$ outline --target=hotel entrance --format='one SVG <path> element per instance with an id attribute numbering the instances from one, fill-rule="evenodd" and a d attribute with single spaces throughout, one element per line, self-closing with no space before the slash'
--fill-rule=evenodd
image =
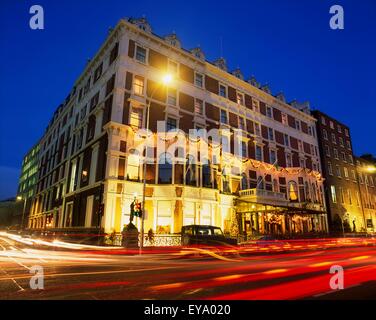
<path id="1" fill-rule="evenodd" d="M 239 235 L 246 240 L 256 239 L 258 237 L 264 235 L 271 235 L 277 237 L 282 237 L 298 235 L 307 235 L 317 233 L 327 233 L 327 228 L 324 216 L 325 216 L 325 212 L 290 207 L 274 206 L 238 201 L 236 214 L 239 228 Z"/>

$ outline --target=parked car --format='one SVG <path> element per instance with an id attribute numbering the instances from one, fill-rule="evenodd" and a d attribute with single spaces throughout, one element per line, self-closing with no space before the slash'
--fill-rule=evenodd
<path id="1" fill-rule="evenodd" d="M 181 241 L 182 245 L 195 245 L 199 244 L 206 245 L 237 245 L 237 239 L 229 238 L 224 235 L 221 228 L 213 226 L 207 225 L 190 225 L 182 227 L 181 236 Z"/>

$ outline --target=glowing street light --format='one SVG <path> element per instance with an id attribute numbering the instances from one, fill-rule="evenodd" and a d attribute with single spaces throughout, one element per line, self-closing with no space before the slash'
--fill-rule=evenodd
<path id="1" fill-rule="evenodd" d="M 167 85 L 171 83 L 173 79 L 172 75 L 170 74 L 165 74 L 162 78 L 162 83 L 165 85 Z"/>
<path id="2" fill-rule="evenodd" d="M 24 228 L 24 217 L 26 206 L 26 198 L 24 198 L 21 196 L 17 196 L 16 199 L 18 201 L 23 201 L 23 209 L 22 214 L 21 229 L 22 231 Z"/>
<path id="3" fill-rule="evenodd" d="M 375 173 L 376 171 L 376 167 L 374 166 L 369 166 L 366 168 L 366 172 L 367 171 L 371 173 Z"/>

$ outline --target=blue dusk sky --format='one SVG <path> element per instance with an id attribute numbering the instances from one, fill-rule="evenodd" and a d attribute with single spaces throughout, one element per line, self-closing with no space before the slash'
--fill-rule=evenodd
<path id="1" fill-rule="evenodd" d="M 253 75 L 263 84 L 268 83 L 274 94 L 283 90 L 288 100 L 310 101 L 312 108 L 319 109 L 350 126 L 355 154 L 371 153 L 376 154 L 375 129 L 376 107 L 376 0 L 349 1 L 330 0 L 286 0 L 208 1 L 202 0 L 176 1 L 79 0 L 49 1 L 0 0 L 0 38 L 1 42 L 0 59 L 0 199 L 15 196 L 22 158 L 28 150 L 42 135 L 54 111 L 71 90 L 73 84 L 82 71 L 88 58 L 92 57 L 107 35 L 109 27 L 114 26 L 123 17 L 138 17 L 145 15 L 151 24 L 154 32 L 161 35 L 176 32 L 186 49 L 200 45 L 209 61 L 219 58 L 222 50 L 230 70 L 240 67 L 246 77 Z M 29 26 L 29 9 L 34 4 L 43 5 L 45 17 L 45 30 L 31 30 Z M 329 7 L 338 3 L 344 7 L 345 30 L 332 30 L 329 26 Z"/>

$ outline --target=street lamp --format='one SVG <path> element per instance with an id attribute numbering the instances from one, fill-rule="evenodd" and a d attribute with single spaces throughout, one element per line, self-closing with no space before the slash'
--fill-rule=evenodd
<path id="1" fill-rule="evenodd" d="M 376 167 L 374 166 L 368 166 L 366 169 L 367 172 L 371 173 L 375 173 L 376 171 Z"/>
<path id="2" fill-rule="evenodd" d="M 145 205 L 146 183 L 146 166 L 147 162 L 146 161 L 148 144 L 147 143 L 148 132 L 149 128 L 150 108 L 152 99 L 158 88 L 162 85 L 166 86 L 170 84 L 173 80 L 173 76 L 170 74 L 164 74 L 161 78 L 161 80 L 158 85 L 156 85 L 154 89 L 149 98 L 149 100 L 147 104 L 146 115 L 146 135 L 145 140 L 146 138 L 145 153 L 144 161 L 143 174 L 143 193 L 142 204 L 141 227 L 141 235 L 140 248 L 142 249 L 144 245 L 144 235 Z"/>
<path id="3" fill-rule="evenodd" d="M 26 205 L 26 198 L 21 197 L 23 196 L 18 196 L 17 195 L 16 200 L 20 201 L 23 200 L 23 209 L 22 214 L 21 227 L 21 231 L 23 231 L 24 227 L 23 228 L 24 224 L 24 217 Z"/>

